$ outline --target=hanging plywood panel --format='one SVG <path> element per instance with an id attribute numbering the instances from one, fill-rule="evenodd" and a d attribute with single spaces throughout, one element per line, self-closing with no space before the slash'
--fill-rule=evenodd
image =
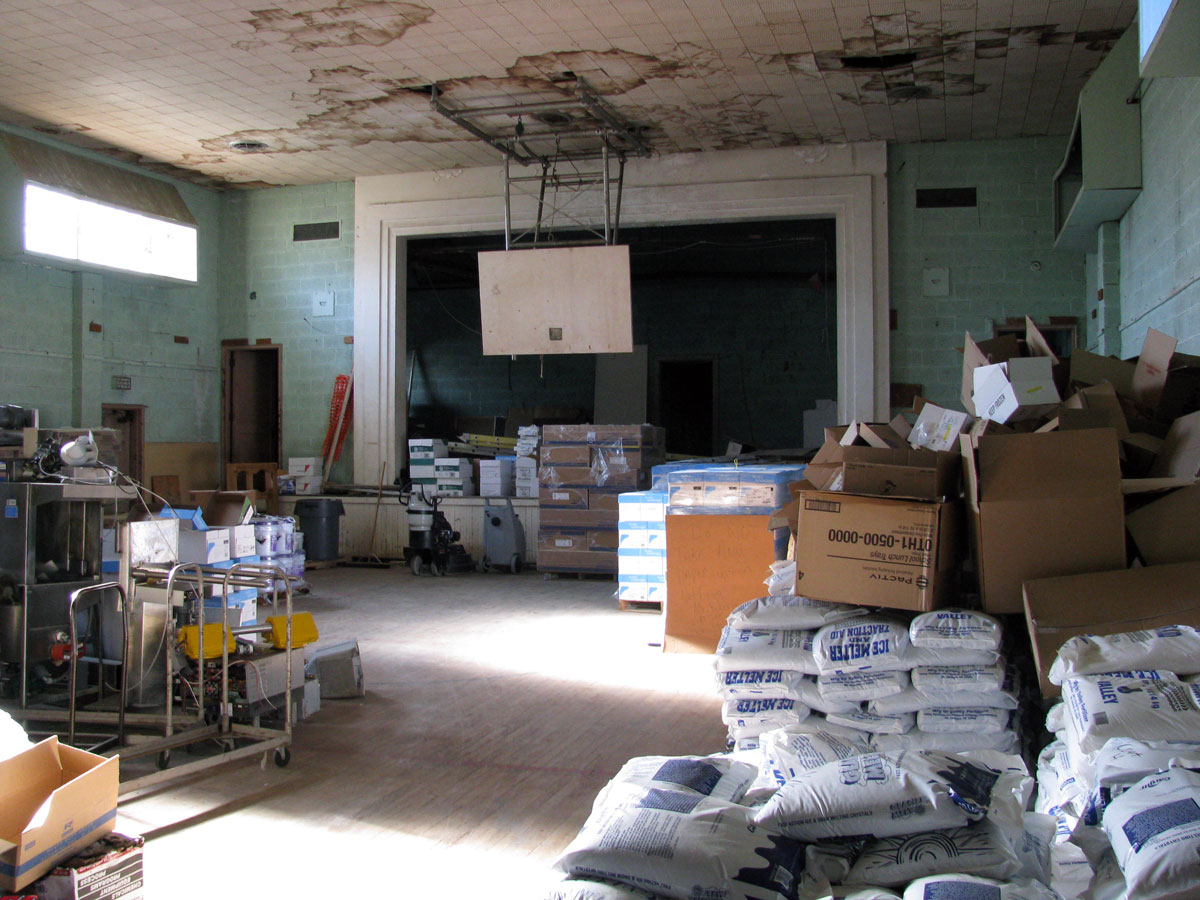
<path id="1" fill-rule="evenodd" d="M 632 351 L 630 268 L 628 246 L 612 246 L 555 248 L 480 253 L 478 259 L 484 355 L 522 355 L 576 353 L 626 353 Z"/>

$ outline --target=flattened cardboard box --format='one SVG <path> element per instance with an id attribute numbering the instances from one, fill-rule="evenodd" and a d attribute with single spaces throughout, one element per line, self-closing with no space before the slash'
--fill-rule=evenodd
<path id="1" fill-rule="evenodd" d="M 111 831 L 115 825 L 119 758 L 106 758 L 59 743 L 57 737 L 51 737 L 0 763 L 0 890 L 18 891 L 54 867 L 57 863 Z"/>
<path id="2" fill-rule="evenodd" d="M 935 609 L 949 593 L 951 573 L 960 557 L 961 508 L 957 502 L 930 502 L 861 496 L 839 492 L 801 491 L 796 536 L 796 594 L 822 600 L 918 611 Z"/>
<path id="3" fill-rule="evenodd" d="M 1117 444 L 1112 428 L 1062 432 L 986 435 L 976 440 L 965 434 L 962 441 L 968 512 L 967 524 L 975 554 L 984 609 L 991 613 L 1019 613 L 1022 609 L 1021 585 L 1031 579 L 1115 569 L 1125 566 L 1125 529 Z"/>
<path id="4" fill-rule="evenodd" d="M 1195 588 L 1200 582 L 1200 562 L 1182 563 L 1033 580 L 1024 584 L 1023 604 L 1043 696 L 1047 698 L 1060 696 L 1060 688 L 1048 681 L 1048 672 L 1060 647 L 1071 637 L 1086 634 L 1104 635 L 1181 624 L 1200 628 L 1200 596 Z"/>

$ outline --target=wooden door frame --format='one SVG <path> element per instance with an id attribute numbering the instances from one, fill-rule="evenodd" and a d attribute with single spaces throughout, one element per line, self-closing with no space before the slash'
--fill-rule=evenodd
<path id="1" fill-rule="evenodd" d="M 226 465 L 230 462 L 230 448 L 229 423 L 232 399 L 230 393 L 231 389 L 229 376 L 232 355 L 234 351 L 272 351 L 276 353 L 276 382 L 278 387 L 276 409 L 276 460 L 282 464 L 282 345 L 273 343 L 253 343 L 233 340 L 222 342 L 221 378 L 222 392 L 221 423 L 220 433 L 221 437 L 219 468 L 219 482 L 224 489 L 229 489 L 225 482 Z"/>
<path id="2" fill-rule="evenodd" d="M 135 414 L 131 420 L 129 458 L 131 471 L 123 473 L 139 483 L 145 482 L 146 404 L 101 403 L 101 422 L 105 411 L 131 412 Z"/>

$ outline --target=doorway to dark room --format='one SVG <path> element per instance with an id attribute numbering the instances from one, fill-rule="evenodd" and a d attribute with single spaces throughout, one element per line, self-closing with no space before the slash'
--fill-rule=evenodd
<path id="1" fill-rule="evenodd" d="M 716 426 L 714 385 L 716 381 L 716 360 L 709 358 L 659 359 L 657 373 L 659 422 L 666 430 L 668 452 L 698 456 L 707 456 L 715 454 Z"/>

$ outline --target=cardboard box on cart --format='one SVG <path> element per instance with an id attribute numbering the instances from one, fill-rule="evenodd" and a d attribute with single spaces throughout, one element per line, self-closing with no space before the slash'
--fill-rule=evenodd
<path id="1" fill-rule="evenodd" d="M 968 531 L 974 551 L 984 609 L 990 613 L 1019 613 L 1023 610 L 1022 583 L 1033 579 L 1116 569 L 1125 566 L 1125 524 L 1116 434 L 1110 427 L 1037 434 L 1004 434 L 962 435 L 961 440 L 966 493 Z"/>
<path id="2" fill-rule="evenodd" d="M 116 817 L 119 759 L 100 756 L 59 743 L 57 737 L 50 737 L 26 750 L 0 762 L 0 796 L 5 800 L 0 806 L 0 890 L 18 891 L 55 867 L 58 863 L 113 829 Z"/>

